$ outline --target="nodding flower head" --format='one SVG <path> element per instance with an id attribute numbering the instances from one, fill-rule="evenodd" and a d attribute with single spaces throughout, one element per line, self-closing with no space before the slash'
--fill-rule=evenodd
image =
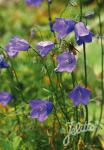
<path id="1" fill-rule="evenodd" d="M 83 22 L 79 22 L 77 23 L 76 24 L 74 28 L 75 33 L 76 41 L 78 45 L 82 45 L 84 43 L 88 43 L 92 42 L 92 37 L 95 35 L 89 31 L 86 27 Z"/>
<path id="2" fill-rule="evenodd" d="M 57 32 L 58 32 L 58 39 L 61 39 L 65 37 L 71 32 L 75 29 L 74 28 L 76 22 L 70 19 L 58 18 L 57 19 L 56 17 L 55 22 L 53 25 L 53 30 Z"/>
<path id="3" fill-rule="evenodd" d="M 64 71 L 68 72 L 72 72 L 76 67 L 76 59 L 74 55 L 72 54 L 74 53 L 69 52 L 65 52 L 63 53 L 58 56 L 57 55 L 57 60 L 59 64 L 58 65 L 56 69 L 54 70 L 57 72 L 64 72 Z"/>
<path id="4" fill-rule="evenodd" d="M 37 99 L 39 100 L 34 100 L 30 101 L 30 106 L 32 109 L 31 113 L 30 114 L 31 119 L 32 118 L 36 118 L 41 122 L 42 122 L 47 119 L 48 115 L 52 112 L 53 106 L 52 102 L 51 102 L 47 100 L 43 100 Z"/>
<path id="5" fill-rule="evenodd" d="M 10 41 L 5 47 L 5 49 L 9 57 L 13 57 L 17 55 L 19 51 L 24 51 L 28 50 L 30 46 L 28 42 L 27 41 L 16 36 L 14 37 L 10 40 Z"/>
<path id="6" fill-rule="evenodd" d="M 80 104 L 87 105 L 90 99 L 91 93 L 91 91 L 87 89 L 86 88 L 79 85 L 77 86 L 69 93 L 69 97 L 73 100 L 74 105 L 76 106 Z"/>
<path id="7" fill-rule="evenodd" d="M 42 57 L 46 56 L 52 49 L 54 47 L 54 43 L 50 41 L 44 41 L 37 43 L 36 48 L 41 56 Z"/>

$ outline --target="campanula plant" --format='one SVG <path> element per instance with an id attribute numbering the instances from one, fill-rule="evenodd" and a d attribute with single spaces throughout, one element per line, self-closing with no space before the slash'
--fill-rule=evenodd
<path id="1" fill-rule="evenodd" d="M 96 31 L 88 28 L 91 26 L 90 21 L 83 19 L 93 19 L 93 14 L 84 11 L 84 2 L 81 0 L 75 3 L 71 2 L 72 1 L 65 2 L 50 0 L 24 0 L 24 12 L 26 8 L 26 18 L 24 16 L 22 25 L 23 27 L 22 34 L 18 32 L 10 34 L 9 42 L 5 41 L 6 44 L 0 44 L 0 75 L 1 79 L 0 102 L 0 136 L 0 149 L 17 150 L 17 149 L 26 150 L 26 149 L 33 150 L 43 149 L 52 150 L 70 149 L 74 150 L 99 149 L 103 149 L 103 145 L 101 139 L 99 128 L 100 128 L 103 114 L 103 100 L 104 96 L 103 77 L 103 41 L 101 37 L 101 66 L 102 70 L 100 75 L 96 79 L 101 80 L 98 85 L 94 86 L 92 80 L 95 76 L 92 77 L 91 74 L 94 69 L 89 67 L 89 58 L 86 52 L 89 51 L 88 46 L 95 43 L 96 39 Z M 99 13 L 99 20 L 100 34 L 102 38 L 102 28 L 101 13 Z M 32 26 L 34 26 L 34 31 L 32 34 L 32 39 L 29 35 L 29 31 Z M 94 109 L 100 110 L 99 117 L 96 117 Z M 61 7 L 66 3 L 64 10 L 59 13 Z M 16 13 L 16 19 L 21 16 L 17 11 Z M 57 11 L 54 15 L 54 8 L 57 4 Z M 28 20 L 26 26 L 24 19 Z M 99 8 L 98 1 L 97 3 L 97 9 Z M 27 38 L 22 37 L 23 33 Z M 90 48 L 90 52 L 95 49 Z M 33 9 L 33 16 L 31 14 Z M 45 18 L 45 24 L 43 21 Z M 95 17 L 97 18 L 96 12 Z M 24 14 L 22 9 L 22 14 Z M 28 13 L 29 17 L 27 17 Z"/>

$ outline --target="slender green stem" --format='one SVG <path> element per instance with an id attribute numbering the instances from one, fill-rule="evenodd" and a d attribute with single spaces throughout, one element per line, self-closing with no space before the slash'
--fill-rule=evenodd
<path id="1" fill-rule="evenodd" d="M 85 86 L 87 89 L 87 70 L 86 57 L 85 44 L 84 42 L 83 44 L 83 48 L 84 60 L 84 66 L 85 78 Z"/>
<path id="2" fill-rule="evenodd" d="M 87 124 L 88 122 L 88 109 L 87 105 L 85 105 L 86 115 L 86 120 L 85 118 Z"/>
<path id="3" fill-rule="evenodd" d="M 86 56 L 86 52 L 85 48 L 86 50 L 85 43 L 83 43 L 83 47 L 84 61 L 84 65 L 85 79 L 85 87 L 87 88 L 88 83 L 87 82 L 87 68 L 86 59 L 87 61 Z M 83 7 L 82 0 L 80 0 L 80 21 L 82 21 L 83 11 Z M 88 123 L 88 109 L 87 105 L 85 105 L 86 115 L 85 121 Z M 86 139 L 87 133 L 86 131 L 85 135 L 85 139 Z"/>
<path id="4" fill-rule="evenodd" d="M 87 66 L 86 59 L 87 61 L 86 56 L 85 43 L 83 43 L 83 47 L 84 61 L 84 65 L 85 79 L 85 87 L 87 88 L 88 83 L 87 78 Z M 89 106 L 85 105 L 86 116 L 85 120 L 87 124 L 88 122 L 88 107 Z M 88 134 L 88 132 L 86 132 L 85 135 L 85 141 L 86 141 Z"/>
<path id="5" fill-rule="evenodd" d="M 76 79 L 73 71 L 71 74 L 73 87 L 74 89 L 76 85 Z M 75 115 L 75 119 L 78 123 L 78 109 L 77 105 L 74 109 Z"/>
<path id="6" fill-rule="evenodd" d="M 73 87 L 74 88 L 76 84 L 74 73 L 73 71 L 71 74 Z"/>
<path id="7" fill-rule="evenodd" d="M 51 12 L 51 8 L 52 0 L 48 1 L 50 0 L 47 0 L 48 2 L 47 1 L 48 5 L 48 17 L 50 28 L 50 30 L 53 34 L 54 38 L 54 42 L 57 43 L 56 40 L 57 42 L 56 37 L 54 30 L 52 29 L 53 25 Z"/>
<path id="8" fill-rule="evenodd" d="M 69 4 L 69 0 L 67 0 L 65 7 L 61 13 L 60 12 L 60 17 L 61 19 L 63 15 L 69 5 L 67 4 Z"/>
<path id="9" fill-rule="evenodd" d="M 49 1 L 50 0 L 46 0 L 48 1 L 48 16 L 49 21 L 52 21 L 51 14 L 51 10 L 50 6 L 52 2 L 52 0 Z"/>
<path id="10" fill-rule="evenodd" d="M 83 10 L 82 7 L 82 0 L 80 0 L 80 21 L 82 21 Z"/>

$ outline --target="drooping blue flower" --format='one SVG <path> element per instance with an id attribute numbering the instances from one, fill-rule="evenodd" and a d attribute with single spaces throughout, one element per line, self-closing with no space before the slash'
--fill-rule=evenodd
<path id="1" fill-rule="evenodd" d="M 43 100 L 37 99 L 39 100 L 34 100 L 30 101 L 30 106 L 32 109 L 31 113 L 30 114 L 31 119 L 32 118 L 36 118 L 41 122 L 42 122 L 47 119 L 48 115 L 52 112 L 53 106 L 52 102 L 50 102 L 47 100 Z"/>
<path id="2" fill-rule="evenodd" d="M 11 94 L 7 92 L 3 91 L 5 92 L 0 92 L 0 104 L 3 104 L 1 105 L 6 106 L 13 98 Z"/>
<path id="3" fill-rule="evenodd" d="M 74 90 L 69 93 L 69 97 L 73 100 L 74 105 L 76 106 L 80 104 L 87 105 L 90 99 L 91 93 L 91 91 L 86 88 L 79 85 L 73 89 Z"/>
<path id="4" fill-rule="evenodd" d="M 57 72 L 64 72 L 64 71 L 68 72 L 72 72 L 76 67 L 76 60 L 75 55 L 72 54 L 74 53 L 69 52 L 65 52 L 63 53 L 58 56 L 57 55 L 57 60 L 59 64 L 58 65 L 56 69 L 54 70 Z"/>
<path id="5" fill-rule="evenodd" d="M 40 6 L 40 4 L 44 1 L 42 0 L 25 0 L 27 5 L 32 5 L 36 7 Z"/>
<path id="6" fill-rule="evenodd" d="M 86 27 L 83 22 L 79 22 L 77 23 L 76 24 L 74 29 L 75 33 L 76 41 L 78 45 L 82 45 L 84 43 L 88 43 L 92 42 L 92 37 L 95 35 L 89 31 Z"/>
<path id="7" fill-rule="evenodd" d="M 54 47 L 54 43 L 50 41 L 44 41 L 37 43 L 36 48 L 41 56 L 43 57 L 47 55 L 52 49 Z"/>
<path id="8" fill-rule="evenodd" d="M 3 55 L 1 53 L 0 56 L 0 69 L 7 68 L 9 66 L 5 60 Z"/>
<path id="9" fill-rule="evenodd" d="M 53 30 L 57 32 L 58 32 L 58 39 L 61 39 L 65 37 L 71 32 L 75 29 L 74 28 L 76 22 L 70 19 L 58 18 L 57 19 L 56 17 L 55 22 L 53 25 Z"/>
<path id="10" fill-rule="evenodd" d="M 9 57 L 13 57 L 17 55 L 19 51 L 24 51 L 28 50 L 30 46 L 28 42 L 27 41 L 16 36 L 14 37 L 10 40 L 10 41 L 5 47 L 5 49 Z"/>

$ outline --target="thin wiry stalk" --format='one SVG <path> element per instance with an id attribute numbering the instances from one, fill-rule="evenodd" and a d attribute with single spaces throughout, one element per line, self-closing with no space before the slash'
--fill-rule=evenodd
<path id="1" fill-rule="evenodd" d="M 88 83 L 87 78 L 87 66 L 86 59 L 87 61 L 86 54 L 86 50 L 85 43 L 83 43 L 83 51 L 84 57 L 83 55 L 84 59 L 84 66 L 85 78 L 84 76 L 85 80 L 85 87 L 87 88 Z M 80 21 L 82 21 L 83 13 L 83 7 L 82 0 L 80 0 Z M 85 120 L 88 124 L 88 107 L 89 106 L 85 105 L 86 116 Z M 87 131 L 85 134 L 85 140 L 87 136 Z"/>

